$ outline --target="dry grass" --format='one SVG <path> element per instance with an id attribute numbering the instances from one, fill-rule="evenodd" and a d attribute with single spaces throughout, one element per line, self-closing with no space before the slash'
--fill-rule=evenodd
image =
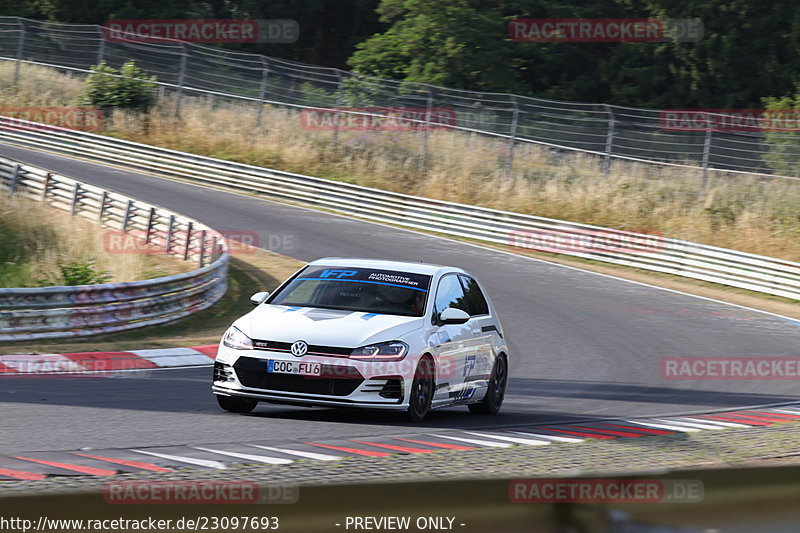
<path id="1" fill-rule="evenodd" d="M 0 194 L 0 287 L 36 286 L 42 284 L 58 285 L 62 283 L 59 266 L 70 263 L 94 261 L 96 272 L 108 271 L 112 282 L 132 281 L 189 271 L 191 266 L 173 257 L 156 254 L 109 253 L 105 250 L 104 237 L 106 230 L 91 222 L 50 207 L 46 207 L 29 200 Z"/>
<path id="2" fill-rule="evenodd" d="M 800 261 L 800 184 L 790 180 L 766 179 L 750 175 L 712 175 L 704 192 L 700 192 L 701 173 L 690 169 L 615 162 L 606 177 L 597 158 L 576 154 L 558 154 L 530 145 L 517 145 L 512 173 L 507 176 L 503 168 L 508 144 L 459 132 L 435 131 L 429 133 L 427 157 L 422 159 L 423 134 L 416 133 L 340 131 L 335 146 L 331 131 L 311 131 L 301 128 L 299 113 L 278 108 L 265 108 L 263 126 L 256 132 L 256 107 L 214 101 L 204 98 L 185 98 L 181 120 L 174 119 L 173 103 L 165 99 L 146 118 L 117 111 L 106 125 L 105 133 L 121 138 L 226 159 L 351 182 L 411 194 L 629 230 L 658 231 L 666 236 Z M 73 105 L 82 83 L 50 69 L 25 67 L 18 92 L 0 84 L 0 105 Z M 0 64 L 0 79 L 10 79 L 11 63 Z"/>

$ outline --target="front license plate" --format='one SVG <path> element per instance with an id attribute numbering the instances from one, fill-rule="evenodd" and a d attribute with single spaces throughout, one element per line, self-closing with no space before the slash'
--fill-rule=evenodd
<path id="1" fill-rule="evenodd" d="M 319 376 L 321 375 L 321 363 L 293 361 L 268 360 L 268 373 L 296 374 L 300 375 Z"/>

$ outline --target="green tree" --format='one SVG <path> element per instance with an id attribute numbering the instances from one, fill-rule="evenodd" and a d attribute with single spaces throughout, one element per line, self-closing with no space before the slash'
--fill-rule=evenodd
<path id="1" fill-rule="evenodd" d="M 500 11 L 475 0 L 382 0 L 378 8 L 381 22 L 389 25 L 389 29 L 359 44 L 349 63 L 358 73 L 391 78 L 411 82 L 421 82 L 457 88 L 505 92 L 522 90 L 515 71 L 516 63 L 508 40 L 504 38 L 506 31 L 506 21 Z"/>
<path id="2" fill-rule="evenodd" d="M 800 177 L 800 134 L 796 130 L 797 121 L 795 118 L 793 124 L 795 131 L 787 131 L 780 129 L 767 130 L 764 143 L 768 146 L 768 150 L 762 157 L 769 167 L 778 174 Z M 774 97 L 764 98 L 764 104 L 767 111 L 766 116 L 770 117 L 770 110 L 776 119 L 783 119 L 797 117 L 800 112 L 800 84 L 794 96 Z"/>
<path id="3" fill-rule="evenodd" d="M 154 105 L 156 98 L 155 90 L 156 84 L 156 76 L 150 76 L 136 66 L 134 61 L 128 61 L 118 70 L 110 66 L 103 60 L 99 65 L 93 67 L 86 81 L 84 92 L 79 99 L 78 105 L 98 107 L 106 112 L 114 108 L 145 111 Z"/>

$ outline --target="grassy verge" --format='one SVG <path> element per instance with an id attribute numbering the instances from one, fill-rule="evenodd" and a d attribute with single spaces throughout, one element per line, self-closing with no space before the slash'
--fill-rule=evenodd
<path id="1" fill-rule="evenodd" d="M 108 282 L 126 282 L 176 274 L 190 270 L 191 266 L 176 258 L 159 254 L 112 254 L 105 251 L 104 238 L 107 231 L 92 222 L 20 197 L 9 197 L 0 193 L 0 287 L 29 287 L 66 284 L 61 268 L 72 263 L 83 266 L 93 264 L 94 276 L 107 273 Z"/>
<path id="2" fill-rule="evenodd" d="M 405 132 L 364 132 L 340 131 L 335 146 L 331 131 L 311 131 L 302 127 L 299 113 L 277 108 L 266 108 L 262 128 L 256 128 L 256 109 L 252 106 L 188 97 L 183 102 L 181 120 L 175 118 L 172 102 L 164 100 L 146 117 L 116 112 L 105 124 L 104 134 L 184 151 L 419 195 L 622 229 L 657 231 L 671 237 L 793 260 L 800 260 L 800 184 L 790 180 L 766 179 L 751 175 L 714 175 L 702 193 L 700 171 L 616 162 L 607 176 L 601 171 L 601 162 L 590 156 L 557 154 L 529 145 L 517 146 L 513 171 L 507 176 L 502 167 L 508 144 L 460 132 L 436 131 L 428 133 L 428 153 L 422 162 L 422 134 Z M 0 106 L 72 106 L 82 89 L 82 80 L 42 67 L 23 65 L 20 86 L 11 88 L 9 81 L 0 81 Z M 0 63 L 0 80 L 11 80 L 12 62 Z"/>
<path id="3" fill-rule="evenodd" d="M 139 349 L 181 347 L 216 344 L 227 327 L 236 319 L 252 309 L 249 299 L 250 295 L 260 290 L 272 290 L 302 265 L 300 261 L 261 250 L 252 250 L 252 253 L 240 254 L 232 257 L 229 276 L 229 288 L 225 296 L 211 308 L 170 324 L 133 331 L 78 340 L 58 340 L 3 344 L 0 348 L 0 355 L 27 353 L 61 353 L 95 351 L 121 351 Z"/>

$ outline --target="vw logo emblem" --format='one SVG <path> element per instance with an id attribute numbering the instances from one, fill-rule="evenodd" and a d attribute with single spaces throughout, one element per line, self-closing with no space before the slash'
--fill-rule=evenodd
<path id="1" fill-rule="evenodd" d="M 291 345 L 291 352 L 294 356 L 298 357 L 302 357 L 306 354 L 308 350 L 308 344 L 304 341 L 297 341 Z"/>

